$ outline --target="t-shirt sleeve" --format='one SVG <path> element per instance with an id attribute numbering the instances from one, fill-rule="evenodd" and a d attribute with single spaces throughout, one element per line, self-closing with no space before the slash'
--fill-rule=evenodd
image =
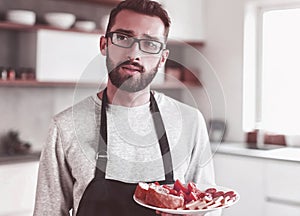
<path id="1" fill-rule="evenodd" d="M 189 167 L 185 177 L 186 182 L 192 181 L 199 184 L 206 184 L 215 185 L 215 179 L 213 162 L 209 139 L 205 122 L 203 117 L 201 113 L 197 111 L 197 118 L 196 118 L 198 123 L 195 130 L 196 130 L 194 141 L 194 146 L 191 157 Z"/>
<path id="2" fill-rule="evenodd" d="M 40 158 L 36 197 L 34 213 L 34 216 L 39 216 L 41 215 L 46 216 L 51 215 L 62 216 L 69 215 L 69 211 L 72 207 L 72 195 L 73 181 L 71 173 L 66 160 L 63 147 L 59 129 L 54 119 L 51 123 L 48 136 Z"/>
<path id="3" fill-rule="evenodd" d="M 202 184 L 215 185 L 215 178 L 213 161 L 213 157 L 209 140 L 209 138 L 204 118 L 200 112 L 197 112 L 197 118 L 198 124 L 197 124 L 195 140 L 194 139 L 195 144 L 193 149 L 189 166 L 188 170 L 185 177 L 186 182 L 192 181 L 198 184 Z M 219 216 L 223 213 L 221 210 L 217 210 L 206 214 L 208 216 Z"/>

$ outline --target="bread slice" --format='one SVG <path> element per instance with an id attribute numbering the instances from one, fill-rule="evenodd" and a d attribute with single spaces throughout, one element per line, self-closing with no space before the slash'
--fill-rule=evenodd
<path id="1" fill-rule="evenodd" d="M 140 200 L 149 205 L 162 208 L 175 209 L 180 208 L 184 206 L 184 199 L 182 196 L 178 196 L 170 194 L 168 190 L 160 185 L 157 185 L 153 183 L 148 184 L 146 183 L 140 182 L 142 183 L 138 183 L 138 184 L 135 191 L 135 197 Z"/>
<path id="2" fill-rule="evenodd" d="M 135 197 L 145 202 L 146 198 L 146 194 L 148 193 L 149 188 L 149 184 L 141 182 L 139 183 L 138 184 L 135 190 Z"/>

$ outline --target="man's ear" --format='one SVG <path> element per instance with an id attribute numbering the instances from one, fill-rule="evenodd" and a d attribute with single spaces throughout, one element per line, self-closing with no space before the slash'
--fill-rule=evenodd
<path id="1" fill-rule="evenodd" d="M 169 50 L 167 49 L 166 49 L 162 51 L 162 55 L 160 61 L 159 67 L 163 67 L 165 64 L 168 58 L 169 54 Z"/>
<path id="2" fill-rule="evenodd" d="M 106 56 L 107 42 L 107 38 L 103 36 L 101 36 L 100 41 L 100 50 L 102 55 L 105 56 Z"/>

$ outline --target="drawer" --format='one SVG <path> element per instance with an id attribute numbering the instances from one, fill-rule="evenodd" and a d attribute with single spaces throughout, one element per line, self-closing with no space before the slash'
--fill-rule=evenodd
<path id="1" fill-rule="evenodd" d="M 281 200 L 291 201 L 294 203 L 299 203 L 299 207 L 300 205 L 300 163 L 295 162 L 281 161 L 277 161 L 268 161 L 266 165 L 265 180 L 265 196 L 270 199 Z"/>
<path id="2" fill-rule="evenodd" d="M 300 214 L 300 205 L 298 206 L 293 203 L 289 203 L 283 202 L 282 203 L 278 200 L 271 200 L 266 203 L 266 213 L 263 215 L 268 216 L 299 216 Z"/>

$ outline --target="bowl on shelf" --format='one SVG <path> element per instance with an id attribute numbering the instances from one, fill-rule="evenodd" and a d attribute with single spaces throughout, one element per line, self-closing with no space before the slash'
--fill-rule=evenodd
<path id="1" fill-rule="evenodd" d="M 34 25 L 36 21 L 36 16 L 35 12 L 27 10 L 8 10 L 6 14 L 6 19 L 7 21 L 21 24 L 30 25 Z"/>
<path id="2" fill-rule="evenodd" d="M 67 29 L 71 27 L 74 23 L 76 18 L 74 14 L 69 13 L 55 12 L 49 12 L 51 13 L 46 13 L 44 16 L 45 21 L 52 26 L 64 29 Z"/>
<path id="3" fill-rule="evenodd" d="M 91 31 L 95 29 L 96 27 L 96 23 L 93 21 L 76 21 L 74 25 L 74 28 L 85 31 Z"/>

